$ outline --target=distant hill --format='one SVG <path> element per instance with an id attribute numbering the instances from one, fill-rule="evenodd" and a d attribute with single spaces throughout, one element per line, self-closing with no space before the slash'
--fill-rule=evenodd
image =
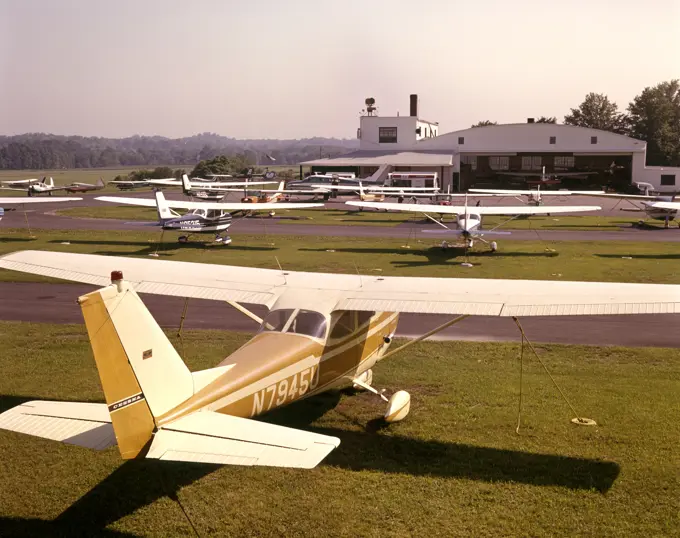
<path id="1" fill-rule="evenodd" d="M 272 164 L 264 155 L 269 155 L 275 159 L 277 164 L 293 164 L 314 158 L 340 155 L 358 148 L 358 140 L 316 137 L 296 140 L 258 139 L 236 139 L 212 133 L 204 133 L 177 139 L 155 136 L 133 136 L 119 139 L 111 138 L 54 135 L 42 133 L 29 133 L 13 136 L 0 136 L 0 169 L 43 169 L 165 165 L 177 165 L 192 164 L 221 155 L 244 154 L 250 162 L 258 164 Z"/>

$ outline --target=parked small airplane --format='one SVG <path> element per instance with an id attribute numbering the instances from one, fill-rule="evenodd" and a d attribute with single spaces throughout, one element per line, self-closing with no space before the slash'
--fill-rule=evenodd
<path id="1" fill-rule="evenodd" d="M 444 229 L 440 230 L 424 230 L 429 233 L 443 233 L 460 236 L 464 239 L 466 250 L 473 247 L 474 240 L 478 239 L 489 246 L 494 253 L 499 248 L 495 241 L 488 242 L 482 237 L 486 235 L 509 235 L 510 232 L 495 231 L 501 226 L 523 215 L 543 215 L 557 213 L 569 213 L 595 211 L 600 210 L 600 206 L 543 206 L 539 207 L 523 206 L 507 206 L 469 207 L 466 200 L 465 206 L 452 206 L 425 204 L 388 203 L 347 201 L 345 204 L 358 207 L 421 213 Z M 489 230 L 483 230 L 481 227 L 483 215 L 512 216 L 508 220 Z M 456 228 L 451 229 L 438 220 L 430 216 L 430 213 L 439 215 L 450 214 L 456 215 Z M 442 246 L 447 247 L 449 243 L 443 242 Z"/>
<path id="2" fill-rule="evenodd" d="M 636 185 L 643 194 L 597 193 L 593 192 L 589 193 L 582 193 L 585 195 L 602 198 L 619 199 L 628 201 L 634 207 L 624 207 L 620 208 L 621 211 L 634 212 L 644 212 L 649 219 L 655 220 L 664 221 L 665 227 L 669 228 L 670 222 L 676 218 L 680 209 L 680 202 L 675 201 L 676 194 L 666 195 L 655 195 L 651 193 L 653 188 L 652 184 L 646 183 L 636 183 Z M 645 220 L 640 220 L 638 224 L 643 225 Z"/>
<path id="3" fill-rule="evenodd" d="M 604 194 L 605 191 L 575 191 L 563 190 L 551 191 L 541 190 L 541 185 L 539 184 L 536 189 L 526 190 L 500 189 L 479 189 L 471 188 L 468 192 L 474 194 L 487 194 L 496 195 L 500 197 L 512 196 L 520 201 L 525 202 L 524 197 L 527 198 L 526 203 L 538 206 L 542 205 L 544 195 L 549 197 L 556 196 L 587 195 Z"/>
<path id="4" fill-rule="evenodd" d="M 30 401 L 0 413 L 0 428 L 98 450 L 117 444 L 122 457 L 219 464 L 313 468 L 341 443 L 339 438 L 251 420 L 258 415 L 329 390 L 352 386 L 372 392 L 386 404 L 385 422 L 402 421 L 410 412 L 410 393 L 401 389 L 389 395 L 373 386 L 373 368 L 380 361 L 472 315 L 518 317 L 611 314 L 680 313 L 680 285 L 581 282 L 401 277 L 312 273 L 183 262 L 25 250 L 0 257 L 0 268 L 104 286 L 78 298 L 82 311 L 106 403 Z M 259 333 L 214 368 L 191 372 L 137 294 L 146 293 L 224 301 L 260 324 Z M 420 337 L 388 352 L 401 312 L 446 314 L 457 317 Z M 270 309 L 264 320 L 238 303 L 263 305 Z"/>
<path id="5" fill-rule="evenodd" d="M 232 212 L 245 212 L 249 213 L 258 210 L 268 210 L 272 216 L 275 209 L 302 209 L 324 207 L 323 204 L 293 203 L 271 203 L 203 202 L 166 200 L 161 191 L 155 191 L 155 200 L 139 198 L 105 196 L 96 198 L 96 200 L 112 203 L 157 208 L 159 220 L 158 224 L 163 230 L 178 231 L 186 233 L 178 238 L 179 242 L 183 243 L 189 240 L 190 235 L 197 233 L 215 233 L 215 241 L 227 245 L 231 243 L 231 238 L 221 234 L 229 228 L 232 222 Z M 173 209 L 185 209 L 190 211 L 182 216 Z"/>
<path id="6" fill-rule="evenodd" d="M 4 215 L 6 210 L 5 206 L 10 205 L 19 205 L 37 203 L 58 203 L 83 200 L 82 198 L 76 197 L 64 197 L 42 198 L 22 197 L 17 196 L 13 197 L 0 197 L 0 221 Z"/>

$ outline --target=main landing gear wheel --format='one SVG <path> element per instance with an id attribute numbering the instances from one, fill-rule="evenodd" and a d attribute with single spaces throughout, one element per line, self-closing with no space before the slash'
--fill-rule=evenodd
<path id="1" fill-rule="evenodd" d="M 178 238 L 178 242 L 181 243 L 187 243 L 188 241 L 188 236 L 184 235 Z"/>
<path id="2" fill-rule="evenodd" d="M 369 391 L 378 396 L 387 403 L 387 408 L 383 417 L 386 423 L 398 422 L 404 419 L 408 414 L 410 410 L 410 394 L 406 391 L 398 391 L 388 398 L 384 395 L 384 389 L 380 392 L 373 387 L 370 383 L 373 377 L 372 370 L 369 369 L 353 380 L 353 385 L 355 389 L 359 390 L 363 389 Z"/>
<path id="3" fill-rule="evenodd" d="M 498 246 L 496 242 L 494 241 L 493 240 L 490 244 L 490 247 L 492 252 L 496 252 L 498 250 Z"/>

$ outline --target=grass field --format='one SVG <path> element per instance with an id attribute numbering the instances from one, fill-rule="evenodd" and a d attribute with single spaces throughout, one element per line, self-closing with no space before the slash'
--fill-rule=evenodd
<path id="1" fill-rule="evenodd" d="M 429 222 L 420 215 L 404 213 L 349 210 L 278 210 L 277 215 L 283 224 L 382 226 L 395 226 L 405 222 L 412 221 L 425 224 Z M 596 230 L 616 231 L 633 226 L 640 219 L 602 216 L 538 216 L 527 219 L 517 219 L 502 226 L 503 230 L 542 230 L 589 231 Z M 111 205 L 92 207 L 77 207 L 57 210 L 57 214 L 70 217 L 157 221 L 157 212 L 153 209 Z M 484 221 L 485 229 L 491 229 L 508 219 L 500 217 L 487 217 Z M 446 224 L 454 221 L 450 216 L 445 219 Z M 659 223 L 659 228 L 664 225 Z"/>
<path id="2" fill-rule="evenodd" d="M 205 466 L 137 461 L 122 463 L 115 448 L 98 452 L 0 430 L 0 535 L 5 536 L 187 536 L 193 533 L 174 497 L 180 501 L 200 535 L 225 536 L 646 536 L 677 535 L 680 523 L 680 423 L 676 418 L 680 402 L 680 364 L 676 350 L 541 346 L 538 352 L 581 415 L 597 420 L 598 427 L 572 425 L 572 414 L 535 360 L 525 358 L 522 423 L 519 435 L 515 433 L 519 382 L 517 345 L 438 342 L 421 344 L 376 366 L 374 383 L 381 388 L 410 390 L 414 402 L 406 421 L 381 429 L 382 402 L 370 394 L 328 393 L 263 417 L 267 421 L 340 437 L 341 445 L 314 470 Z M 0 411 L 31 399 L 103 401 L 84 327 L 0 322 L 0 368 Z M 212 366 L 247 339 L 245 334 L 194 331 L 185 334 L 185 360 L 192 371 Z"/>
<path id="3" fill-rule="evenodd" d="M 208 238 L 198 237 L 196 242 L 183 245 L 176 242 L 178 233 L 166 233 L 158 256 L 162 259 L 249 266 L 277 269 L 277 260 L 285 269 L 294 270 L 413 276 L 609 281 L 622 282 L 680 283 L 680 243 L 641 243 L 624 241 L 588 242 L 502 241 L 496 254 L 480 250 L 469 255 L 474 268 L 462 268 L 463 254 L 461 249 L 441 250 L 438 241 L 430 239 L 355 238 L 267 235 L 233 235 L 233 244 L 228 246 L 198 242 Z M 57 231 L 33 230 L 38 239 L 29 239 L 25 229 L 3 229 L 0 244 L 0 254 L 27 249 L 146 257 L 156 251 L 160 233 L 122 231 Z M 39 277 L 0 270 L 0 280 L 35 280 Z"/>

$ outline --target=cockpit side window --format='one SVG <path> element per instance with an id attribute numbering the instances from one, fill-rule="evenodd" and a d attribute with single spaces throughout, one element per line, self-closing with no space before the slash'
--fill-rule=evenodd
<path id="1" fill-rule="evenodd" d="M 300 334 L 317 338 L 324 338 L 326 333 L 327 324 L 326 317 L 318 312 L 302 309 L 282 309 L 271 311 L 264 319 L 261 327 L 260 332 L 270 331 L 275 332 Z"/>
<path id="2" fill-rule="evenodd" d="M 205 209 L 195 209 L 192 213 L 197 216 L 205 217 L 206 213 Z"/>

